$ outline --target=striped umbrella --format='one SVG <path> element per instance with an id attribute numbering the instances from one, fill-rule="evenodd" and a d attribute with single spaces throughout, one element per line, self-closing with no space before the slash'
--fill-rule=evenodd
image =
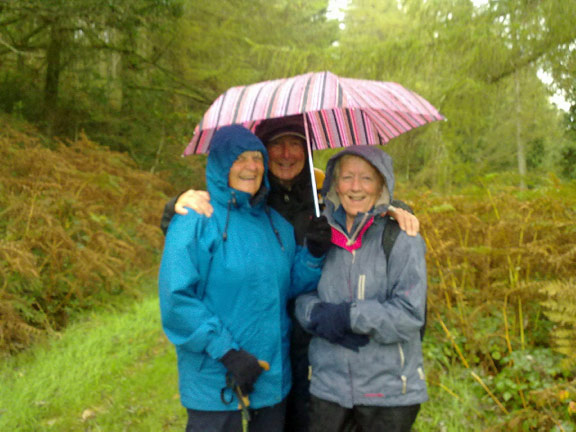
<path id="1" fill-rule="evenodd" d="M 212 135 L 220 127 L 232 124 L 241 124 L 253 131 L 262 120 L 301 114 L 308 120 L 303 122 L 311 149 L 322 149 L 364 144 L 384 144 L 393 138 L 415 128 L 444 118 L 430 103 L 420 96 L 396 83 L 338 77 L 330 72 L 313 72 L 288 78 L 269 81 L 231 88 L 217 98 L 209 108 L 196 128 L 192 139 L 184 151 L 184 155 L 207 153 Z"/>
<path id="2" fill-rule="evenodd" d="M 367 144 L 372 145 L 384 144 L 393 138 L 415 128 L 444 118 L 430 103 L 420 96 L 396 83 L 344 78 L 327 71 L 309 73 L 292 77 L 230 88 L 215 100 L 194 130 L 194 134 L 183 155 L 207 153 L 212 136 L 219 127 L 234 124 L 240 124 L 253 131 L 259 123 L 267 119 L 293 116 L 301 114 L 306 135 L 316 214 L 320 215 L 312 159 L 312 150 Z"/>

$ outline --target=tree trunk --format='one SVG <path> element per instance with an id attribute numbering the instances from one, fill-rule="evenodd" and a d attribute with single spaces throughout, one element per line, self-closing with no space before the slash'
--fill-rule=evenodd
<path id="1" fill-rule="evenodd" d="M 520 82 L 517 71 L 515 75 L 515 92 L 516 120 L 515 118 L 516 126 L 516 140 L 517 154 L 518 170 L 520 178 L 519 186 L 522 190 L 526 188 L 525 179 L 527 172 L 526 156 L 524 143 L 522 138 L 521 105 L 521 95 Z"/>
<path id="2" fill-rule="evenodd" d="M 59 86 L 59 82 L 61 70 L 61 55 L 64 36 L 64 32 L 57 20 L 51 24 L 50 38 L 46 54 L 46 60 L 47 66 L 44 93 L 44 103 L 43 112 L 46 123 L 47 133 L 50 136 L 54 135 L 57 116 Z"/>

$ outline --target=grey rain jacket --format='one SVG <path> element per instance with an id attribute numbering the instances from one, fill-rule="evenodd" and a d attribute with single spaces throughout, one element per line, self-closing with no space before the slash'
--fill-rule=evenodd
<path id="1" fill-rule="evenodd" d="M 406 406 L 422 403 L 428 399 L 424 374 L 420 330 L 424 323 L 427 284 L 424 241 L 421 236 L 411 237 L 401 231 L 391 251 L 387 264 L 382 245 L 382 236 L 385 220 L 378 215 L 386 210 L 392 197 L 394 182 L 391 157 L 377 147 L 355 146 L 344 150 L 331 158 L 328 163 L 323 191 L 326 203 L 325 214 L 333 228 L 343 234 L 350 244 L 356 241 L 359 233 L 374 216 L 374 221 L 362 235 L 361 247 L 351 252 L 335 243 L 328 253 L 317 292 L 301 295 L 297 300 L 296 315 L 303 327 L 308 329 L 312 309 L 319 301 L 335 303 L 351 302 L 351 325 L 353 332 L 369 336 L 370 342 L 356 352 L 318 337 L 313 337 L 309 351 L 312 374 L 310 392 L 317 397 L 350 408 L 356 405 L 383 406 Z M 383 193 L 371 212 L 357 215 L 350 237 L 335 220 L 334 213 L 341 204 L 333 188 L 335 162 L 346 153 L 362 157 L 378 169 L 387 181 Z"/>

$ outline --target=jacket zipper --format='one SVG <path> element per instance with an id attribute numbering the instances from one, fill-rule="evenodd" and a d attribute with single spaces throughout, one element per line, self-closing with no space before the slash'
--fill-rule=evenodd
<path id="1" fill-rule="evenodd" d="M 355 262 L 355 250 L 353 250 L 352 253 L 352 259 L 351 263 L 349 267 L 349 272 L 347 280 L 348 290 L 348 295 L 350 300 L 352 300 L 355 298 L 354 294 L 354 290 L 351 283 L 353 266 L 354 266 Z"/>
<path id="2" fill-rule="evenodd" d="M 352 369 L 350 365 L 350 362 L 348 362 L 349 375 L 350 379 L 350 393 L 351 401 L 353 406 L 355 405 L 354 394 L 354 387 L 353 378 Z"/>

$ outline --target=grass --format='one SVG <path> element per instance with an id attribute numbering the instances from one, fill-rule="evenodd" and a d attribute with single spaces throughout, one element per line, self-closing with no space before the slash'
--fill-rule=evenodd
<path id="1" fill-rule="evenodd" d="M 121 312 L 103 312 L 91 314 L 89 318 L 68 328 L 60 337 L 7 360 L 0 368 L 0 430 L 5 431 L 160 431 L 183 430 L 185 412 L 178 401 L 176 363 L 174 351 L 163 335 L 160 324 L 157 300 L 153 295 Z"/>

